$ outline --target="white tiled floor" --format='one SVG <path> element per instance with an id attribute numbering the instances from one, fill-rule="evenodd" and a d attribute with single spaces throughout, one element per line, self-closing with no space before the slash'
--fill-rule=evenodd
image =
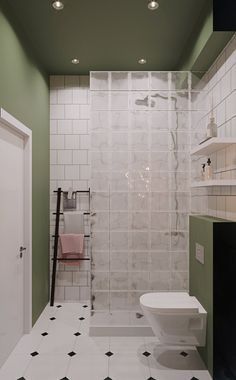
<path id="1" fill-rule="evenodd" d="M 81 303 L 64 303 L 60 308 L 58 304 L 52 308 L 47 306 L 29 335 L 23 337 L 0 371 L 0 380 L 111 380 L 201 380 L 210 380 L 211 378 L 205 368 L 196 350 L 192 349 L 173 347 L 165 347 L 158 345 L 156 338 L 150 337 L 89 337 L 90 310 Z M 185 357 L 179 354 L 183 351 L 189 354 Z M 108 352 L 113 353 L 110 357 L 104 354 Z M 39 353 L 32 357 L 30 353 Z M 68 353 L 76 353 L 70 357 Z M 43 332 L 49 335 L 42 336 Z M 81 335 L 73 335 L 77 332 Z"/>

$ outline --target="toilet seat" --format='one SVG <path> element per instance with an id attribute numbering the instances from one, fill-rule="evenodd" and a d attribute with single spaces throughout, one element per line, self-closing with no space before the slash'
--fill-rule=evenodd
<path id="1" fill-rule="evenodd" d="M 163 292 L 161 293 L 149 293 L 145 294 L 140 297 L 140 302 L 143 307 L 149 310 L 157 313 L 174 314 L 182 314 L 189 313 L 193 314 L 195 313 L 199 313 L 199 309 L 201 306 L 196 298 L 191 296 L 185 292 Z"/>

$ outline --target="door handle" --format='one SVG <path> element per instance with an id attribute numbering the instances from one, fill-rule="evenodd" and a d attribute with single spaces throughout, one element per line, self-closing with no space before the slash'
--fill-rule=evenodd
<path id="1" fill-rule="evenodd" d="M 24 257 L 23 256 L 23 251 L 27 250 L 26 249 L 26 247 L 21 246 L 20 249 L 20 258 Z"/>

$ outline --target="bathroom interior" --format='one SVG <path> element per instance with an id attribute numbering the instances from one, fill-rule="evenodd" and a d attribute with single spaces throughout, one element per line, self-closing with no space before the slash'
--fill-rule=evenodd
<path id="1" fill-rule="evenodd" d="M 74 0 L 52 1 L 2 0 L 0 7 L 0 209 L 3 216 L 0 226 L 1 253 L 0 258 L 0 294 L 2 306 L 0 316 L 0 380 L 219 380 L 236 379 L 235 321 L 236 219 L 236 35 L 233 30 L 213 31 L 213 4 L 211 0 L 157 0 L 101 1 L 97 3 Z"/>

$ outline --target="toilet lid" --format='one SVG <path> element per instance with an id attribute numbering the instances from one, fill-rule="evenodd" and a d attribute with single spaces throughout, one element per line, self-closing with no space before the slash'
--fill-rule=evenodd
<path id="1" fill-rule="evenodd" d="M 140 304 L 146 308 L 154 311 L 158 311 L 161 313 L 173 313 L 177 314 L 188 313 L 188 312 L 193 313 L 199 313 L 199 304 L 198 300 L 194 297 L 190 296 L 187 292 L 164 292 L 162 293 L 149 293 L 145 294 L 140 297 Z"/>

